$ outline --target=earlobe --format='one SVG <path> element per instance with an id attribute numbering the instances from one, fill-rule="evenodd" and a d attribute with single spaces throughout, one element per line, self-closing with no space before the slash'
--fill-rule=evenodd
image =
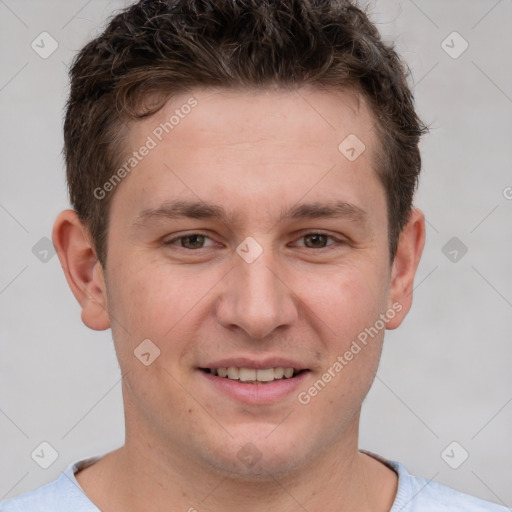
<path id="1" fill-rule="evenodd" d="M 54 224 L 52 235 L 52 240 L 55 247 L 62 267 L 71 290 L 80 305 L 82 310 L 81 317 L 84 324 L 95 330 L 104 330 L 110 327 L 108 312 L 105 281 L 102 267 L 98 260 L 93 246 L 90 240 L 86 229 L 79 219 L 77 213 L 73 210 L 64 210 L 58 216 Z"/>
<path id="2" fill-rule="evenodd" d="M 392 268 L 389 301 L 388 307 L 392 308 L 398 312 L 393 319 L 389 320 L 386 325 L 386 329 L 395 329 L 400 325 L 410 309 L 412 301 L 414 279 L 423 250 L 425 239 L 425 220 L 423 212 L 419 209 L 413 208 L 410 218 L 400 235 L 397 251 L 394 259 Z"/>

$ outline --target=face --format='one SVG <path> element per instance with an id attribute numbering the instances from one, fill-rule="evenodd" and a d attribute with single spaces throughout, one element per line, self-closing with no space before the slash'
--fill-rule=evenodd
<path id="1" fill-rule="evenodd" d="M 107 261 L 104 274 L 109 320 L 121 369 L 127 424 L 127 440 L 143 436 L 189 460 L 217 470 L 253 477 L 263 470 L 278 475 L 308 464 L 337 445 L 356 445 L 359 410 L 377 369 L 386 323 L 396 323 L 403 305 L 393 305 L 392 287 L 393 269 L 389 259 L 386 195 L 373 167 L 376 144 L 372 116 L 364 101 L 349 93 L 312 90 L 252 92 L 200 89 L 174 97 L 158 114 L 132 125 L 127 141 L 128 155 L 139 150 L 137 164 L 115 189 L 111 205 Z"/>

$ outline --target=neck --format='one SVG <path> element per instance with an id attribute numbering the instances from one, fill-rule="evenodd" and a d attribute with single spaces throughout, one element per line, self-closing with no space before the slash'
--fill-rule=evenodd
<path id="1" fill-rule="evenodd" d="M 127 443 L 119 449 L 109 454 L 77 476 L 79 483 L 94 503 L 104 512 L 130 512 L 138 510 L 150 510 L 154 512 L 169 512 L 169 504 L 172 503 L 172 510 L 211 512 L 229 512 L 242 509 L 247 512 L 259 512 L 262 508 L 283 512 L 294 512 L 298 510 L 320 510 L 341 512 L 358 511 L 386 512 L 391 508 L 396 492 L 396 474 L 374 459 L 359 452 L 357 446 L 357 424 L 352 427 L 355 433 L 351 442 L 338 442 L 330 445 L 321 453 L 294 470 L 283 474 L 261 471 L 258 476 L 234 475 L 210 466 L 205 460 L 196 460 L 181 447 L 162 448 L 162 444 L 148 441 L 149 437 L 141 435 L 142 429 L 137 425 L 137 436 L 130 436 L 127 429 Z"/>

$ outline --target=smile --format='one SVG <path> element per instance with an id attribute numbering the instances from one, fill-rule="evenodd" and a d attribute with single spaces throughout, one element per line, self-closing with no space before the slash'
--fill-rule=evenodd
<path id="1" fill-rule="evenodd" d="M 306 369 L 295 369 L 291 367 L 282 367 L 252 368 L 240 366 L 216 367 L 210 368 L 198 368 L 198 374 L 201 378 L 203 388 L 210 401 L 216 401 L 219 394 L 227 397 L 232 400 L 255 406 L 260 406 L 281 403 L 285 400 L 294 400 L 298 391 L 305 387 L 311 371 Z"/>
<path id="2" fill-rule="evenodd" d="M 260 369 L 241 367 L 225 367 L 202 369 L 202 370 L 215 376 L 249 384 L 256 384 L 267 383 L 279 380 L 292 378 L 306 370 L 299 370 L 289 367 L 285 368 L 281 367 Z"/>

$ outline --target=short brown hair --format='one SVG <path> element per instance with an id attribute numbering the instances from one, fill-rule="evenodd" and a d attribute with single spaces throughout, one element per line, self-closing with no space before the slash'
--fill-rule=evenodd
<path id="1" fill-rule="evenodd" d="M 390 256 L 394 258 L 399 236 L 409 217 L 421 166 L 419 139 L 427 130 L 415 113 L 412 93 L 408 86 L 406 68 L 391 45 L 386 45 L 364 11 L 348 0 L 141 0 L 113 17 L 102 34 L 87 44 L 77 55 L 70 70 L 71 86 L 64 126 L 64 150 L 71 203 L 89 232 L 100 263 L 106 264 L 109 207 L 113 193 L 100 200 L 93 192 L 108 180 L 121 163 L 123 152 L 123 134 L 128 122 L 151 115 L 160 109 L 172 95 L 196 87 L 297 87 L 309 85 L 342 89 L 352 88 L 365 97 L 375 117 L 379 144 L 376 170 L 387 194 Z M 160 101 L 148 108 L 147 97 L 159 97 Z"/>

